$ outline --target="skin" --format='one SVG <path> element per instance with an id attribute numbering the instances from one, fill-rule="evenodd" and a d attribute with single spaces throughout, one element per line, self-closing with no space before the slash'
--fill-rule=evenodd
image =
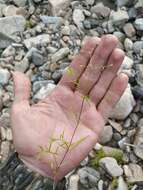
<path id="1" fill-rule="evenodd" d="M 124 52 L 121 50 L 116 48 L 118 43 L 117 38 L 112 35 L 107 35 L 100 38 L 91 38 L 86 41 L 79 54 L 75 57 L 70 66 L 70 70 L 72 70 L 72 74 L 70 75 L 66 72 L 57 86 L 50 95 L 43 100 L 32 106 L 29 104 L 30 90 L 30 83 L 28 78 L 24 74 L 17 72 L 13 73 L 15 99 L 12 108 L 11 115 L 14 143 L 16 149 L 22 161 L 31 169 L 38 172 L 44 176 L 48 176 L 57 181 L 61 179 L 74 168 L 79 165 L 81 161 L 85 158 L 95 145 L 112 110 L 122 95 L 127 86 L 128 78 L 126 75 L 122 74 L 116 75 L 124 59 Z M 86 138 L 74 148 L 67 153 L 63 161 L 64 153 L 68 150 L 64 148 L 59 149 L 55 159 L 54 155 L 46 154 L 39 157 L 40 146 L 44 147 L 48 146 L 52 137 L 59 139 L 64 130 L 64 137 L 69 143 L 76 127 L 77 129 L 72 141 L 76 143 L 82 138 Z M 51 150 L 55 151 L 59 143 L 54 143 Z M 83 102 L 83 97 L 88 96 L 91 100 Z M 56 173 L 53 172 L 53 168 L 55 168 L 60 165 Z M 75 81 L 78 81 L 78 85 L 75 85 Z M 79 117 L 80 115 L 80 121 L 77 127 Z"/>

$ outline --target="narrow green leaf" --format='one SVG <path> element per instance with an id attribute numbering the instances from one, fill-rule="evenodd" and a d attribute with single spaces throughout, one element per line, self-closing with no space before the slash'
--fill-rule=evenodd
<path id="1" fill-rule="evenodd" d="M 72 77 L 73 75 L 74 77 L 75 72 L 74 71 L 71 67 L 68 67 L 66 71 L 68 75 Z"/>
<path id="2" fill-rule="evenodd" d="M 70 150 L 72 150 L 82 143 L 87 137 L 84 137 L 82 138 L 76 142 L 72 144 L 71 143 Z"/>

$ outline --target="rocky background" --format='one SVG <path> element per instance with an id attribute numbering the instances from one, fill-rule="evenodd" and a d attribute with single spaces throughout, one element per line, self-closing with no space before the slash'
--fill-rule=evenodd
<path id="1" fill-rule="evenodd" d="M 78 53 L 81 46 L 85 39 L 89 36 L 101 36 L 108 33 L 113 34 L 120 40 L 119 47 L 127 53 L 121 70 L 129 76 L 129 84 L 127 89 L 120 101 L 113 112 L 104 130 L 100 141 L 89 155 L 81 164 L 81 165 L 66 177 L 67 181 L 66 190 L 143 190 L 143 104 L 142 100 L 143 96 L 143 6 L 143 0 L 81 0 L 77 1 L 71 0 L 0 0 L 0 161 L 2 164 L 13 150 L 11 126 L 10 121 L 10 109 L 13 98 L 12 72 L 17 70 L 25 73 L 31 78 L 32 86 L 32 97 L 34 101 L 40 100 L 44 97 L 56 86 L 64 71 L 70 63 L 74 56 Z M 34 190 L 43 190 L 42 185 L 43 182 L 38 179 L 31 188 Z"/>

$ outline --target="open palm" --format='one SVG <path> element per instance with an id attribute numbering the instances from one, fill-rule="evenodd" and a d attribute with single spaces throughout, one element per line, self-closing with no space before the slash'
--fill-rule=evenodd
<path id="1" fill-rule="evenodd" d="M 30 106 L 29 102 L 30 90 L 30 83 L 24 74 L 17 72 L 14 74 L 15 100 L 13 105 L 11 114 L 14 140 L 15 147 L 20 157 L 27 166 L 35 171 L 37 171 L 43 175 L 48 176 L 57 180 L 61 179 L 85 158 L 96 143 L 104 126 L 106 121 L 109 116 L 111 111 L 118 101 L 123 93 L 127 85 L 128 79 L 124 74 L 116 75 L 124 58 L 124 52 L 116 48 L 118 42 L 116 38 L 110 34 L 99 39 L 99 38 L 94 39 L 92 38 L 87 41 L 81 50 L 79 55 L 75 58 L 57 86 L 49 96 L 35 105 Z"/>

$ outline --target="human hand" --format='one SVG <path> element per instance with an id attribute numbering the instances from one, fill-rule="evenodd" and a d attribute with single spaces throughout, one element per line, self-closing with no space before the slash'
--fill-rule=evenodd
<path id="1" fill-rule="evenodd" d="M 11 114 L 14 143 L 16 149 L 20 157 L 27 166 L 45 176 L 48 176 L 57 181 L 61 179 L 81 162 L 88 154 L 96 143 L 110 114 L 111 111 L 119 100 L 127 85 L 128 81 L 127 76 L 123 74 L 117 75 L 117 73 L 124 58 L 124 52 L 121 50 L 116 48 L 118 41 L 113 35 L 107 35 L 100 38 L 92 38 L 87 41 L 81 50 L 78 56 L 74 59 L 57 86 L 50 95 L 43 100 L 34 105 L 30 106 L 29 102 L 30 92 L 30 83 L 28 79 L 24 74 L 17 72 L 14 73 L 14 86 L 15 98 Z"/>

